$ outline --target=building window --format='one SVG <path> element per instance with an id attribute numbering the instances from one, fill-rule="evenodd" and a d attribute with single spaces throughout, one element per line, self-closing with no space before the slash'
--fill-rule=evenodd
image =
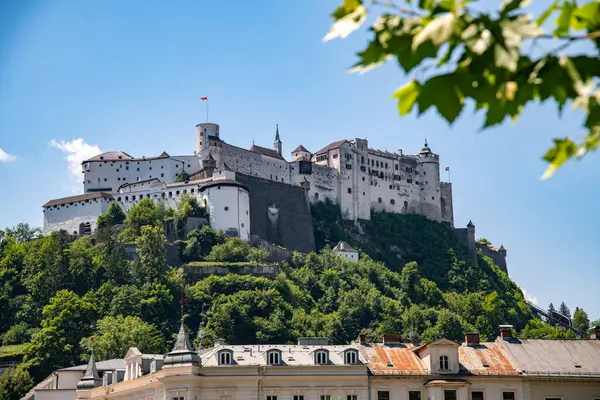
<path id="1" fill-rule="evenodd" d="M 218 358 L 219 364 L 220 365 L 231 365 L 231 352 L 227 351 L 221 351 L 219 354 L 219 360 Z"/>
<path id="2" fill-rule="evenodd" d="M 164 173 L 161 173 L 161 177 L 164 177 Z"/>
<path id="3" fill-rule="evenodd" d="M 227 207 L 226 205 L 224 208 L 225 211 L 228 211 L 229 209 L 228 205 Z"/>
<path id="4" fill-rule="evenodd" d="M 321 350 L 315 352 L 315 363 L 321 365 L 327 364 L 328 362 L 328 358 L 327 351 Z"/>
<path id="5" fill-rule="evenodd" d="M 358 400 L 358 396 L 356 395 L 347 395 L 347 400 Z"/>
<path id="6" fill-rule="evenodd" d="M 421 392 L 419 391 L 409 391 L 409 400 L 421 400 Z"/>
<path id="7" fill-rule="evenodd" d="M 412 183 L 412 179 L 407 179 L 407 183 Z"/>
<path id="8" fill-rule="evenodd" d="M 272 396 L 266 396 L 266 399 L 269 400 L 277 400 L 277 396 L 270 395 Z"/>
<path id="9" fill-rule="evenodd" d="M 484 395 L 482 391 L 472 391 L 471 394 L 471 400 L 484 400 Z"/>
<path id="10" fill-rule="evenodd" d="M 358 364 L 358 353 L 357 351 L 349 350 L 345 352 L 345 363 L 348 364 L 353 365 Z"/>
<path id="11" fill-rule="evenodd" d="M 388 400 L 390 399 L 389 392 L 390 391 L 378 391 L 377 394 L 377 400 Z"/>
<path id="12" fill-rule="evenodd" d="M 435 200 L 434 196 L 432 196 L 432 200 Z"/>
<path id="13" fill-rule="evenodd" d="M 392 189 L 392 185 L 389 185 L 389 189 Z"/>
<path id="14" fill-rule="evenodd" d="M 408 201 L 404 201 L 404 207 L 408 207 Z"/>
<path id="15" fill-rule="evenodd" d="M 320 400 L 331 400 L 331 395 L 321 395 L 320 398 Z"/>
<path id="16" fill-rule="evenodd" d="M 399 169 L 397 164 L 395 164 L 395 170 L 398 170 Z"/>
<path id="17" fill-rule="evenodd" d="M 449 370 L 449 361 L 448 356 L 442 355 L 444 356 L 440 356 L 439 361 L 439 369 L 442 370 Z"/>
<path id="18" fill-rule="evenodd" d="M 338 154 L 334 154 L 333 157 L 334 159 L 338 158 Z"/>
<path id="19" fill-rule="evenodd" d="M 304 396 L 302 395 L 294 395 L 293 398 L 293 400 L 304 400 Z"/>
<path id="20" fill-rule="evenodd" d="M 140 169 L 138 167 L 137 169 L 138 173 Z"/>
<path id="21" fill-rule="evenodd" d="M 171 399 L 176 400 L 184 400 L 186 399 L 182 396 L 178 397 L 174 397 Z"/>
<path id="22" fill-rule="evenodd" d="M 382 199 L 380 196 L 378 199 L 379 204 L 380 203 L 382 203 Z"/>
<path id="23" fill-rule="evenodd" d="M 456 391 L 454 390 L 444 390 L 444 400 L 457 400 Z"/>
<path id="24" fill-rule="evenodd" d="M 391 199 L 390 202 L 392 205 L 395 204 L 395 199 Z"/>
<path id="25" fill-rule="evenodd" d="M 350 188 L 348 188 L 347 191 L 348 194 L 351 194 L 352 193 L 352 189 Z"/>
<path id="26" fill-rule="evenodd" d="M 514 392 L 503 392 L 503 400 L 515 400 L 516 397 Z"/>
<path id="27" fill-rule="evenodd" d="M 267 353 L 268 359 L 268 364 L 273 365 L 279 365 L 280 363 L 280 355 L 278 351 L 271 351 Z"/>

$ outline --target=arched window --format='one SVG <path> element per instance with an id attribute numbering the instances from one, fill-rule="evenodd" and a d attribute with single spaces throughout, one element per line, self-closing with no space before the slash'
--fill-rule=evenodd
<path id="1" fill-rule="evenodd" d="M 328 364 L 328 352 L 325 350 L 317 350 L 315 353 L 315 364 L 322 365 Z"/>
<path id="2" fill-rule="evenodd" d="M 280 352 L 277 350 L 271 350 L 267 352 L 267 360 L 269 365 L 279 365 L 281 361 Z"/>
<path id="3" fill-rule="evenodd" d="M 231 365 L 232 363 L 232 355 L 231 351 L 225 350 L 223 350 L 218 353 L 218 361 L 219 365 Z"/>
<path id="4" fill-rule="evenodd" d="M 358 364 L 358 352 L 355 350 L 347 350 L 345 353 L 345 358 L 344 356 L 345 364 L 351 365 Z"/>
<path id="5" fill-rule="evenodd" d="M 449 370 L 449 361 L 448 356 L 442 355 L 444 356 L 440 356 L 439 361 L 439 369 L 442 370 Z"/>

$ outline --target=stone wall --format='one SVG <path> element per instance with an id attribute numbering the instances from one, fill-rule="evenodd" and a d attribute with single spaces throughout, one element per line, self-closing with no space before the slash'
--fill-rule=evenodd
<path id="1" fill-rule="evenodd" d="M 251 234 L 260 236 L 271 243 L 284 247 L 289 250 L 294 250 L 307 253 L 315 250 L 314 235 L 311 212 L 306 196 L 306 190 L 302 187 L 279 183 L 269 180 L 237 173 L 235 178 L 249 189 L 251 213 L 250 218 Z"/>
<path id="2" fill-rule="evenodd" d="M 256 235 L 250 235 L 249 241 L 253 246 L 257 247 L 261 247 L 269 251 L 270 255 L 267 259 L 267 261 L 272 262 L 281 262 L 290 260 L 293 252 L 286 249 L 278 247 L 268 242 L 262 238 Z"/>
<path id="3" fill-rule="evenodd" d="M 480 252 L 484 255 L 491 258 L 494 263 L 503 271 L 508 274 L 506 258 L 506 255 L 502 252 L 493 248 L 487 246 L 477 242 L 477 247 Z"/>

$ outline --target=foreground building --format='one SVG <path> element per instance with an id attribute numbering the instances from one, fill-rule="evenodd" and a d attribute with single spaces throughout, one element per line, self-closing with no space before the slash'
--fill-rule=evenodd
<path id="1" fill-rule="evenodd" d="M 600 340 L 596 339 L 550 340 L 513 339 L 510 325 L 501 328 L 501 336 L 492 342 L 480 342 L 478 333 L 467 333 L 463 344 L 444 339 L 422 345 L 404 343 L 396 335 L 384 335 L 382 343 L 367 343 L 362 334 L 357 342 L 349 345 L 333 346 L 325 338 L 300 338 L 297 345 L 229 345 L 218 339 L 212 348 L 197 352 L 193 349 L 182 325 L 172 351 L 164 355 L 147 355 L 132 347 L 121 362 L 110 361 L 115 369 L 104 368 L 106 362 L 95 363 L 92 357 L 83 372 L 82 366 L 77 367 L 79 380 L 74 389 L 51 392 L 47 380 L 34 388 L 24 399 L 83 399 L 106 400 L 112 399 L 177 400 L 524 400 L 600 400 Z M 600 338 L 600 327 L 596 327 L 593 337 Z M 56 371 L 60 375 L 69 369 Z"/>

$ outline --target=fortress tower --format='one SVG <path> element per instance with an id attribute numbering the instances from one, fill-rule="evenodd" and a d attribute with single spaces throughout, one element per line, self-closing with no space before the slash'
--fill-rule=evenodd
<path id="1" fill-rule="evenodd" d="M 280 139 L 278 127 L 278 124 L 276 124 L 276 135 L 274 141 L 274 150 L 280 155 L 282 155 L 282 143 Z"/>
<path id="2" fill-rule="evenodd" d="M 212 143 L 220 141 L 219 132 L 219 125 L 214 123 L 210 123 L 201 123 L 196 125 L 196 154 L 200 154 L 204 150 L 208 148 Z"/>
<path id="3" fill-rule="evenodd" d="M 418 179 L 420 183 L 420 213 L 434 220 L 441 221 L 440 195 L 439 184 L 440 180 L 439 165 L 439 155 L 433 153 L 428 145 L 427 140 L 425 140 L 424 146 L 418 156 L 420 165 L 420 175 Z"/>

